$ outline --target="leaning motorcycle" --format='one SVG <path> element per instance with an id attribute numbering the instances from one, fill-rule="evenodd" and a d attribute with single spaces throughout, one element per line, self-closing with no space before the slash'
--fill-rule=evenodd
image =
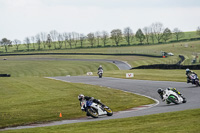
<path id="1" fill-rule="evenodd" d="M 172 103 L 177 104 L 182 103 L 186 103 L 186 98 L 177 94 L 177 93 L 169 89 L 167 89 L 163 91 L 163 101 L 165 101 L 166 99 L 167 103 Z"/>
<path id="2" fill-rule="evenodd" d="M 90 116 L 94 118 L 97 118 L 102 115 L 112 116 L 113 114 L 112 110 L 108 107 L 106 106 L 102 107 L 102 105 L 97 104 L 90 100 L 86 101 L 87 100 L 83 100 L 81 103 L 81 109 L 84 110 L 87 114 L 87 116 Z"/>
<path id="3" fill-rule="evenodd" d="M 199 79 L 197 75 L 196 74 L 192 74 L 188 77 L 190 78 L 189 82 L 190 82 L 198 87 L 199 85 L 200 87 Z"/>
<path id="4" fill-rule="evenodd" d="M 103 70 L 102 69 L 98 70 L 99 79 L 100 78 L 102 78 L 103 72 Z"/>

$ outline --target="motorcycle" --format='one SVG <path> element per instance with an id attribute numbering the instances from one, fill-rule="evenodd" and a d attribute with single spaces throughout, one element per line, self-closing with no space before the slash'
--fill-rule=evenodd
<path id="1" fill-rule="evenodd" d="M 186 98 L 184 98 L 184 97 L 179 95 L 175 92 L 169 89 L 167 89 L 163 91 L 163 101 L 165 101 L 166 100 L 168 104 L 171 103 L 177 104 L 182 103 L 186 103 Z"/>
<path id="2" fill-rule="evenodd" d="M 189 82 L 190 82 L 198 87 L 199 85 L 200 87 L 199 79 L 197 75 L 195 74 L 191 74 L 189 77 Z"/>
<path id="3" fill-rule="evenodd" d="M 102 78 L 103 72 L 103 70 L 102 69 L 98 70 L 99 79 L 100 78 Z"/>
<path id="4" fill-rule="evenodd" d="M 112 116 L 113 114 L 112 110 L 108 107 L 106 106 L 102 107 L 102 105 L 97 104 L 90 100 L 86 101 L 87 100 L 83 100 L 81 103 L 81 110 L 85 111 L 87 114 L 85 115 L 90 116 L 94 118 L 97 118 L 102 115 Z"/>

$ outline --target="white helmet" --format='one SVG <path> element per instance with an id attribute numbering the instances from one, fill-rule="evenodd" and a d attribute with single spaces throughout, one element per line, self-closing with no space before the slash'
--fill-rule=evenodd
<path id="1" fill-rule="evenodd" d="M 188 68 L 187 67 L 186 72 L 189 72 L 191 70 Z"/>
<path id="2" fill-rule="evenodd" d="M 84 95 L 83 94 L 79 94 L 78 98 L 80 102 L 82 99 L 84 99 Z"/>
<path id="3" fill-rule="evenodd" d="M 101 65 L 98 67 L 103 67 Z"/>

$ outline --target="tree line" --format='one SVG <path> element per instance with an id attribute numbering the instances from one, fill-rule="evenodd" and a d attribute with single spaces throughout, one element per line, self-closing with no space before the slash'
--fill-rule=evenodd
<path id="1" fill-rule="evenodd" d="M 113 29 L 110 33 L 106 31 L 103 31 L 91 32 L 86 35 L 77 33 L 78 32 L 68 32 L 60 33 L 55 30 L 50 31 L 49 33 L 43 32 L 41 32 L 34 36 L 28 37 L 24 37 L 26 38 L 22 41 L 15 39 L 12 41 L 6 38 L 4 38 L 0 41 L 0 45 L 4 47 L 5 48 L 5 52 L 8 52 L 8 48 L 13 46 L 17 49 L 15 50 L 18 51 L 20 46 L 24 45 L 25 46 L 27 51 L 31 50 L 30 49 L 30 45 L 34 50 L 49 49 L 57 49 L 78 47 L 77 45 L 79 44 L 79 47 L 84 47 L 83 45 L 85 45 L 87 40 L 90 47 L 94 47 L 95 43 L 97 47 L 103 45 L 104 47 L 108 44 L 110 40 L 117 46 L 124 40 L 129 45 L 133 44 L 133 39 L 137 40 L 140 44 L 151 44 L 166 42 L 174 37 L 177 41 L 184 37 L 184 32 L 179 29 L 180 28 L 175 28 L 171 31 L 169 28 L 165 28 L 162 23 L 158 22 L 156 22 L 142 29 L 140 28 L 134 33 L 132 29 L 129 27 L 124 28 L 123 31 L 120 29 Z M 200 26 L 199 26 L 196 31 L 196 35 L 200 36 Z"/>

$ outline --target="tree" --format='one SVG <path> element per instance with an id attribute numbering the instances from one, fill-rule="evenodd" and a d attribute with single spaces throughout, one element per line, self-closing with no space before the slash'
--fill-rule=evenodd
<path id="1" fill-rule="evenodd" d="M 199 37 L 200 35 L 200 26 L 199 26 L 196 31 L 196 33 Z"/>
<path id="2" fill-rule="evenodd" d="M 149 44 L 149 40 L 151 36 L 151 28 L 149 27 L 144 27 L 143 30 L 147 44 Z"/>
<path id="3" fill-rule="evenodd" d="M 112 38 L 117 46 L 118 46 L 120 42 L 122 39 L 122 31 L 119 29 L 115 29 L 111 31 L 111 40 Z"/>
<path id="4" fill-rule="evenodd" d="M 50 30 L 51 39 L 52 37 L 52 42 L 54 45 L 54 49 L 56 49 L 56 44 L 58 37 L 58 32 L 56 30 L 52 30 L 51 32 Z"/>
<path id="5" fill-rule="evenodd" d="M 28 51 L 29 51 L 31 42 L 30 43 L 30 39 L 31 38 L 27 37 L 24 39 L 24 43 L 26 46 Z"/>
<path id="6" fill-rule="evenodd" d="M 130 27 L 126 27 L 124 30 L 124 35 L 126 42 L 127 40 L 128 45 L 130 45 L 131 40 L 133 36 L 133 32 L 131 28 Z"/>
<path id="7" fill-rule="evenodd" d="M 152 24 L 152 29 L 154 33 L 155 38 L 156 38 L 158 42 L 159 44 L 161 40 L 163 35 L 164 27 L 163 29 L 163 24 L 159 22 L 155 23 Z"/>
<path id="8" fill-rule="evenodd" d="M 49 49 L 51 48 L 52 38 L 51 40 L 51 35 L 49 34 L 47 35 L 47 39 L 46 43 Z"/>
<path id="9" fill-rule="evenodd" d="M 142 45 L 143 40 L 144 42 L 145 36 L 142 31 L 141 29 L 138 29 L 135 36 L 138 40 L 139 38 L 139 41 Z"/>
<path id="10" fill-rule="evenodd" d="M 43 32 L 41 32 L 40 35 L 42 44 L 43 44 L 44 49 L 45 49 L 47 37 L 47 33 Z"/>
<path id="11" fill-rule="evenodd" d="M 64 40 L 62 35 L 60 34 L 58 35 L 58 39 L 59 49 L 63 48 L 62 47 L 62 44 Z"/>
<path id="12" fill-rule="evenodd" d="M 101 39 L 103 42 L 104 46 L 104 48 L 109 39 L 109 33 L 105 31 L 102 31 L 102 35 Z"/>
<path id="13" fill-rule="evenodd" d="M 75 32 L 70 33 L 72 34 L 72 41 L 74 44 L 76 48 L 76 46 L 79 40 L 79 34 Z"/>
<path id="14" fill-rule="evenodd" d="M 97 46 L 99 46 L 101 37 L 101 32 L 97 31 L 95 34 L 95 35 L 97 42 Z"/>
<path id="15" fill-rule="evenodd" d="M 13 42 L 7 39 L 8 38 L 4 38 L 1 40 L 1 44 L 5 47 L 6 54 L 8 50 L 8 45 L 11 45 L 12 43 Z"/>
<path id="16" fill-rule="evenodd" d="M 40 34 L 38 34 L 34 37 L 36 38 L 36 42 L 38 45 L 38 49 L 39 51 L 41 47 L 41 43 Z"/>
<path id="17" fill-rule="evenodd" d="M 81 47 L 83 47 L 83 43 L 86 37 L 84 34 L 80 34 L 80 39 Z"/>
<path id="18" fill-rule="evenodd" d="M 184 37 L 184 32 L 183 32 L 177 28 L 174 28 L 173 33 L 173 34 L 175 37 L 178 42 L 180 38 Z"/>
<path id="19" fill-rule="evenodd" d="M 73 43 L 72 33 L 65 33 L 65 41 L 67 41 L 69 43 L 70 47 L 71 49 L 72 47 L 72 41 Z"/>
<path id="20" fill-rule="evenodd" d="M 17 39 L 16 38 L 13 42 L 16 47 L 17 52 L 21 43 L 21 41 Z"/>
<path id="21" fill-rule="evenodd" d="M 95 42 L 95 37 L 94 33 L 89 33 L 87 36 L 87 38 L 91 45 L 91 47 L 93 47 Z"/>
<path id="22" fill-rule="evenodd" d="M 35 48 L 35 37 L 33 36 L 32 35 L 31 39 L 33 46 L 34 50 Z"/>
<path id="23" fill-rule="evenodd" d="M 165 42 L 171 38 L 172 34 L 171 30 L 168 28 L 166 28 L 163 33 L 163 37 L 162 38 Z"/>
<path id="24" fill-rule="evenodd" d="M 150 32 L 149 36 L 153 44 L 154 44 L 155 40 L 155 37 L 152 26 L 150 28 Z"/>

